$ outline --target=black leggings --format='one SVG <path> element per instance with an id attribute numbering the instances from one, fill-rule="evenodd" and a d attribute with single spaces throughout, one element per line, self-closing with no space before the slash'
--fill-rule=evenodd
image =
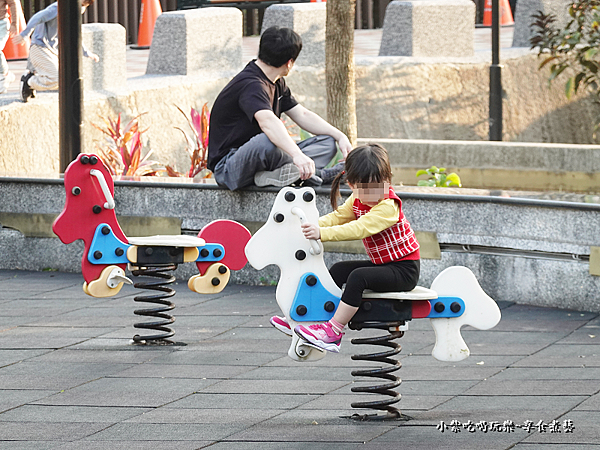
<path id="1" fill-rule="evenodd" d="M 340 300 L 351 306 L 359 307 L 362 300 L 362 293 L 366 289 L 378 292 L 393 292 L 410 291 L 416 287 L 420 272 L 420 260 L 403 260 L 377 265 L 368 260 L 360 261 L 344 261 L 336 263 L 331 267 L 330 272 L 336 284 L 341 288 L 345 282 L 346 287 Z"/>

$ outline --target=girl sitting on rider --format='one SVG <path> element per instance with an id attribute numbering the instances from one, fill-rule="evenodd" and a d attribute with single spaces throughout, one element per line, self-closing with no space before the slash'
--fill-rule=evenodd
<path id="1" fill-rule="evenodd" d="M 360 306 L 363 291 L 367 289 L 378 292 L 409 291 L 415 288 L 419 279 L 420 267 L 419 244 L 412 229 L 403 214 L 401 201 L 391 186 L 392 173 L 387 152 L 383 147 L 377 144 L 368 144 L 355 149 L 348 154 L 345 165 L 345 171 L 340 173 L 332 183 L 331 202 L 334 212 L 319 218 L 318 225 L 306 223 L 301 226 L 306 239 L 320 239 L 324 241 L 342 241 L 362 239 L 370 260 L 344 261 L 335 264 L 329 269 L 333 279 L 340 288 L 346 284 L 338 307 L 332 319 L 327 322 L 307 326 L 297 325 L 294 330 L 301 338 L 322 349 L 338 353 L 343 331 Z M 336 209 L 340 183 L 345 178 L 353 193 L 345 203 Z M 291 329 L 286 319 L 275 316 L 271 318 L 271 324 L 284 333 L 291 335 Z"/>

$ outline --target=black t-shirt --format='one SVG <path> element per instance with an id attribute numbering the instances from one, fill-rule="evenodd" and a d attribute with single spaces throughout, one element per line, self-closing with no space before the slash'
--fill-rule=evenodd
<path id="1" fill-rule="evenodd" d="M 218 96 L 211 111 L 209 135 L 208 156 L 208 169 L 213 170 L 219 161 L 229 153 L 231 149 L 240 147 L 256 135 L 262 132 L 254 116 L 256 112 L 263 110 L 272 110 L 277 117 L 294 107 L 298 104 L 292 95 L 283 78 L 279 78 L 275 83 L 271 82 L 264 73 L 252 60 L 242 71 L 231 80 Z"/>

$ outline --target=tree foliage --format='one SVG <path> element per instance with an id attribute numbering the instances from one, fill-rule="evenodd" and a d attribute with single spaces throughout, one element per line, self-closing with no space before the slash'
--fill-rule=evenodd
<path id="1" fill-rule="evenodd" d="M 534 20 L 532 24 L 533 34 L 530 40 L 532 50 L 538 48 L 538 56 L 543 58 L 539 68 L 550 67 L 549 84 L 560 75 L 564 73 L 568 76 L 565 85 L 565 95 L 570 98 L 580 90 L 588 87 L 594 92 L 597 102 L 600 98 L 600 0 L 574 0 L 568 7 L 570 19 L 566 26 L 560 28 L 556 23 L 556 16 L 552 14 L 545 14 L 540 11 L 533 16 Z M 565 72 L 568 68 L 572 70 Z"/>

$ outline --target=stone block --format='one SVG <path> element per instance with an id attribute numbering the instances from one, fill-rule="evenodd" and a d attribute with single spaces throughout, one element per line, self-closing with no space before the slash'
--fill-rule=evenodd
<path id="1" fill-rule="evenodd" d="M 472 56 L 474 52 L 475 7 L 471 0 L 426 0 L 398 1 L 394 0 L 386 8 L 379 56 L 456 57 Z"/>
<path id="2" fill-rule="evenodd" d="M 326 10 L 326 3 L 300 3 L 296 4 L 277 4 L 269 6 L 265 11 L 261 33 L 268 28 L 272 26 L 291 28 L 302 37 L 303 48 L 296 62 L 297 65 L 316 66 L 325 66 L 325 60 Z"/>
<path id="3" fill-rule="evenodd" d="M 82 58 L 82 72 L 84 89 L 93 90 L 113 91 L 125 86 L 127 78 L 126 51 L 126 30 L 121 24 L 106 24 L 95 23 L 82 25 L 82 41 L 88 50 L 98 55 L 100 59 L 97 63 L 88 58 Z"/>
<path id="4" fill-rule="evenodd" d="M 242 14 L 239 9 L 226 7 L 215 7 L 181 11 L 174 11 L 161 14 L 156 20 L 152 42 L 150 50 L 146 74 L 179 75 L 196 75 L 202 73 L 216 73 L 236 71 L 241 68 L 242 60 Z"/>
<path id="5" fill-rule="evenodd" d="M 557 19 L 555 25 L 559 27 L 565 26 L 570 19 L 568 12 L 569 3 L 565 0 L 518 0 L 514 19 L 515 21 L 512 47 L 530 47 L 531 45 L 529 41 L 532 34 L 532 30 L 531 23 L 535 20 L 531 17 L 539 11 L 547 14 L 554 14 Z"/>

